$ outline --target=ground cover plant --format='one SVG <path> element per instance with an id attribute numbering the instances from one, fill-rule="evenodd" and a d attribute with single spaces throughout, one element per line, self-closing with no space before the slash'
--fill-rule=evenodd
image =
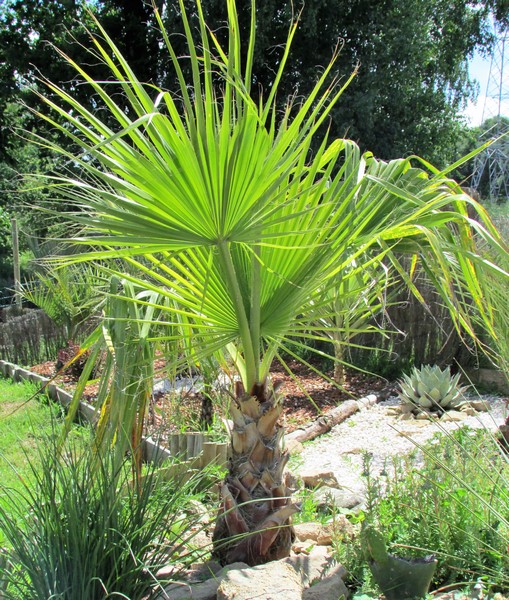
<path id="1" fill-rule="evenodd" d="M 111 261 L 105 272 L 162 295 L 167 302 L 144 301 L 140 304 L 167 313 L 168 339 L 185 329 L 199 361 L 222 350 L 239 377 L 230 411 L 233 421 L 231 470 L 221 491 L 225 514 L 216 528 L 217 556 L 223 563 L 240 559 L 252 565 L 289 554 L 292 535 L 287 521 L 295 511 L 281 476 L 288 457 L 281 449 L 282 430 L 277 426 L 282 400 L 270 383 L 271 364 L 288 339 L 329 340 L 314 317 L 326 291 L 336 285 L 336 274 L 354 269 L 384 269 L 387 263 L 397 270 L 415 294 L 411 278 L 419 262 L 461 330 L 475 336 L 470 317 L 473 310 L 492 333 L 492 314 L 484 293 L 484 272 L 490 270 L 502 279 L 508 275 L 496 267 L 498 253 L 508 252 L 482 207 L 469 198 L 446 174 L 415 158 L 381 162 L 349 140 L 330 140 L 323 128 L 342 91 L 341 84 L 329 79 L 338 53 L 320 75 L 311 93 L 298 104 L 290 100 L 282 114 L 276 109 L 277 90 L 285 69 L 292 69 L 288 58 L 297 23 L 292 24 L 273 85 L 259 102 L 251 97 L 256 26 L 254 1 L 251 5 L 250 38 L 241 41 L 235 1 L 228 0 L 227 49 L 207 27 L 198 1 L 191 21 L 182 1 L 180 5 L 191 71 L 185 71 L 159 18 L 169 62 L 180 84 L 179 96 L 139 81 L 107 32 L 97 23 L 100 36 L 91 36 L 90 62 L 100 61 L 112 74 L 107 84 L 96 80 L 62 51 L 59 56 L 73 67 L 103 109 L 95 114 L 57 84 L 45 80 L 47 93 L 40 95 L 48 110 L 39 114 L 69 142 L 67 146 L 36 136 L 34 140 L 80 168 L 80 179 L 63 173 L 45 181 L 63 201 L 76 203 L 75 219 L 85 230 L 73 241 L 91 246 L 90 250 L 68 261 Z M 222 539 L 245 533 L 253 534 L 225 547 Z M 402 254 L 410 255 L 408 273 L 400 260 Z M 479 255 L 477 239 L 485 241 L 486 254 Z M 120 106 L 112 85 L 123 92 Z M 470 219 L 467 204 L 476 217 Z"/>
<path id="2" fill-rule="evenodd" d="M 480 578 L 486 590 L 507 592 L 509 585 L 509 556 L 507 550 L 507 541 L 509 534 L 509 521 L 507 517 L 509 464 L 506 455 L 493 435 L 484 429 L 459 428 L 453 433 L 439 434 L 412 455 L 396 458 L 386 463 L 384 476 L 375 475 L 370 465 L 370 458 L 366 455 L 365 472 L 368 498 L 366 510 L 354 517 L 360 528 L 368 524 L 375 527 L 383 536 L 392 554 L 402 557 L 422 557 L 433 553 L 438 561 L 432 585 L 432 590 L 449 585 L 470 587 Z M 337 544 L 338 557 L 350 573 L 350 584 L 359 593 L 377 593 L 366 559 L 366 550 L 359 535 L 354 542 Z"/>

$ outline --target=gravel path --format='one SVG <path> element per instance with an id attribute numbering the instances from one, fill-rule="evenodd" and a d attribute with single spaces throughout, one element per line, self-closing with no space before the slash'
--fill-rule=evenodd
<path id="1" fill-rule="evenodd" d="M 494 431 L 504 420 L 507 413 L 506 402 L 499 397 L 489 396 L 481 396 L 489 408 L 489 412 L 480 412 L 475 416 L 470 416 L 459 422 L 445 422 L 435 423 L 428 420 L 402 420 L 390 413 L 390 408 L 399 405 L 399 400 L 395 397 L 361 410 L 342 423 L 334 427 L 331 432 L 306 445 L 299 461 L 298 471 L 332 471 L 343 488 L 357 494 L 364 495 L 364 482 L 361 476 L 363 465 L 363 454 L 367 452 L 372 455 L 372 472 L 377 475 L 382 471 L 387 458 L 393 456 L 411 452 L 416 446 L 412 441 L 421 444 L 440 432 L 449 431 L 466 426 L 474 428 L 484 427 Z M 474 398 L 479 401 L 479 395 Z"/>

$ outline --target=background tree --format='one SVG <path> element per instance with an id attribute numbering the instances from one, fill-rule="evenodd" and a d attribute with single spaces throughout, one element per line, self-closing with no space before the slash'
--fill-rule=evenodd
<path id="1" fill-rule="evenodd" d="M 279 91 L 281 103 L 290 95 L 305 97 L 337 44 L 342 44 L 341 55 L 331 76 L 346 79 L 358 63 L 359 73 L 331 114 L 331 129 L 334 136 L 347 137 L 359 143 L 362 150 L 368 149 L 381 158 L 388 159 L 411 154 L 417 154 L 443 167 L 457 158 L 457 137 L 464 125 L 458 113 L 476 90 L 468 75 L 468 59 L 472 57 L 475 49 L 487 52 L 492 45 L 491 14 L 504 23 L 509 16 L 509 4 L 505 1 L 473 2 L 434 0 L 357 0 L 351 1 L 311 0 L 303 6 L 304 13 L 291 54 L 292 69 L 284 75 Z M 288 25 L 294 11 L 302 7 L 297 3 L 266 0 L 257 10 L 259 44 L 256 53 L 253 79 L 263 93 L 270 89 L 274 68 L 280 58 Z M 205 8 L 208 21 L 221 35 L 221 24 L 226 20 L 225 3 L 221 0 L 211 0 Z M 249 24 L 248 0 L 243 0 L 239 13 L 241 28 L 247 32 Z"/>

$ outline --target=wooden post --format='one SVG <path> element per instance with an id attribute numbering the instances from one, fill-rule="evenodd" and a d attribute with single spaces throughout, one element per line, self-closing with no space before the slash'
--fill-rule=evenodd
<path id="1" fill-rule="evenodd" d="M 194 442 L 195 434 L 193 433 L 187 433 L 186 436 L 186 458 L 189 459 L 193 458 L 195 456 L 194 451 Z"/>
<path id="2" fill-rule="evenodd" d="M 179 460 L 184 461 L 186 461 L 188 457 L 187 456 L 187 435 L 184 433 L 180 433 L 179 436 L 179 451 L 178 456 Z"/>
<path id="3" fill-rule="evenodd" d="M 16 218 L 11 218 L 11 225 L 12 236 L 13 254 L 14 276 L 15 303 L 20 310 L 22 305 L 22 303 L 20 273 L 19 248 L 18 230 Z"/>
<path id="4" fill-rule="evenodd" d="M 201 463 L 202 467 L 203 468 L 207 467 L 210 463 L 214 464 L 216 460 L 216 444 L 213 442 L 204 442 L 202 446 L 202 451 L 203 451 Z"/>
<path id="5" fill-rule="evenodd" d="M 179 451 L 179 438 L 180 434 L 176 433 L 171 433 L 173 434 L 169 434 L 169 440 L 170 450 L 173 457 L 174 458 L 178 457 Z"/>
<path id="6" fill-rule="evenodd" d="M 216 446 L 216 461 L 219 466 L 227 467 L 228 462 L 228 443 L 218 443 Z"/>

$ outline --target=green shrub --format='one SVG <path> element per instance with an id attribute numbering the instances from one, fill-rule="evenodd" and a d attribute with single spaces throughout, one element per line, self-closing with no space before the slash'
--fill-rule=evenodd
<path id="1" fill-rule="evenodd" d="M 385 477 L 373 477 L 368 458 L 365 472 L 368 495 L 367 509 L 356 517 L 358 521 L 372 522 L 379 528 L 387 542 L 391 553 L 403 557 L 422 556 L 433 553 L 439 561 L 434 580 L 435 587 L 460 582 L 474 582 L 480 576 L 493 587 L 507 588 L 509 584 L 509 557 L 507 547 L 509 524 L 507 509 L 509 501 L 509 465 L 498 444 L 487 431 L 462 428 L 451 434 L 439 435 L 421 449 L 424 455 L 416 463 L 416 454 L 391 460 L 386 466 Z M 338 557 L 350 573 L 352 586 L 368 592 L 373 584 L 358 540 L 348 545 L 337 544 Z"/>
<path id="2" fill-rule="evenodd" d="M 1 490 L 9 499 L 9 509 L 0 504 L 0 527 L 7 541 L 8 568 L 0 568 L 0 580 L 7 580 L 6 598 L 17 599 L 46 600 L 50 597 L 61 600 L 97 600 L 112 596 L 137 600 L 146 597 L 156 584 L 155 575 L 159 568 L 176 562 L 183 563 L 193 558 L 193 553 L 186 552 L 187 544 L 184 539 L 194 520 L 183 512 L 196 490 L 201 477 L 195 476 L 186 481 L 162 481 L 155 466 L 147 467 L 141 479 L 133 479 L 131 464 L 128 459 L 118 469 L 112 453 L 99 456 L 88 449 L 84 450 L 72 445 L 58 458 L 56 442 L 51 440 L 41 451 L 40 465 L 33 468 L 34 486 L 25 485 L 22 492 L 7 489 Z"/>

